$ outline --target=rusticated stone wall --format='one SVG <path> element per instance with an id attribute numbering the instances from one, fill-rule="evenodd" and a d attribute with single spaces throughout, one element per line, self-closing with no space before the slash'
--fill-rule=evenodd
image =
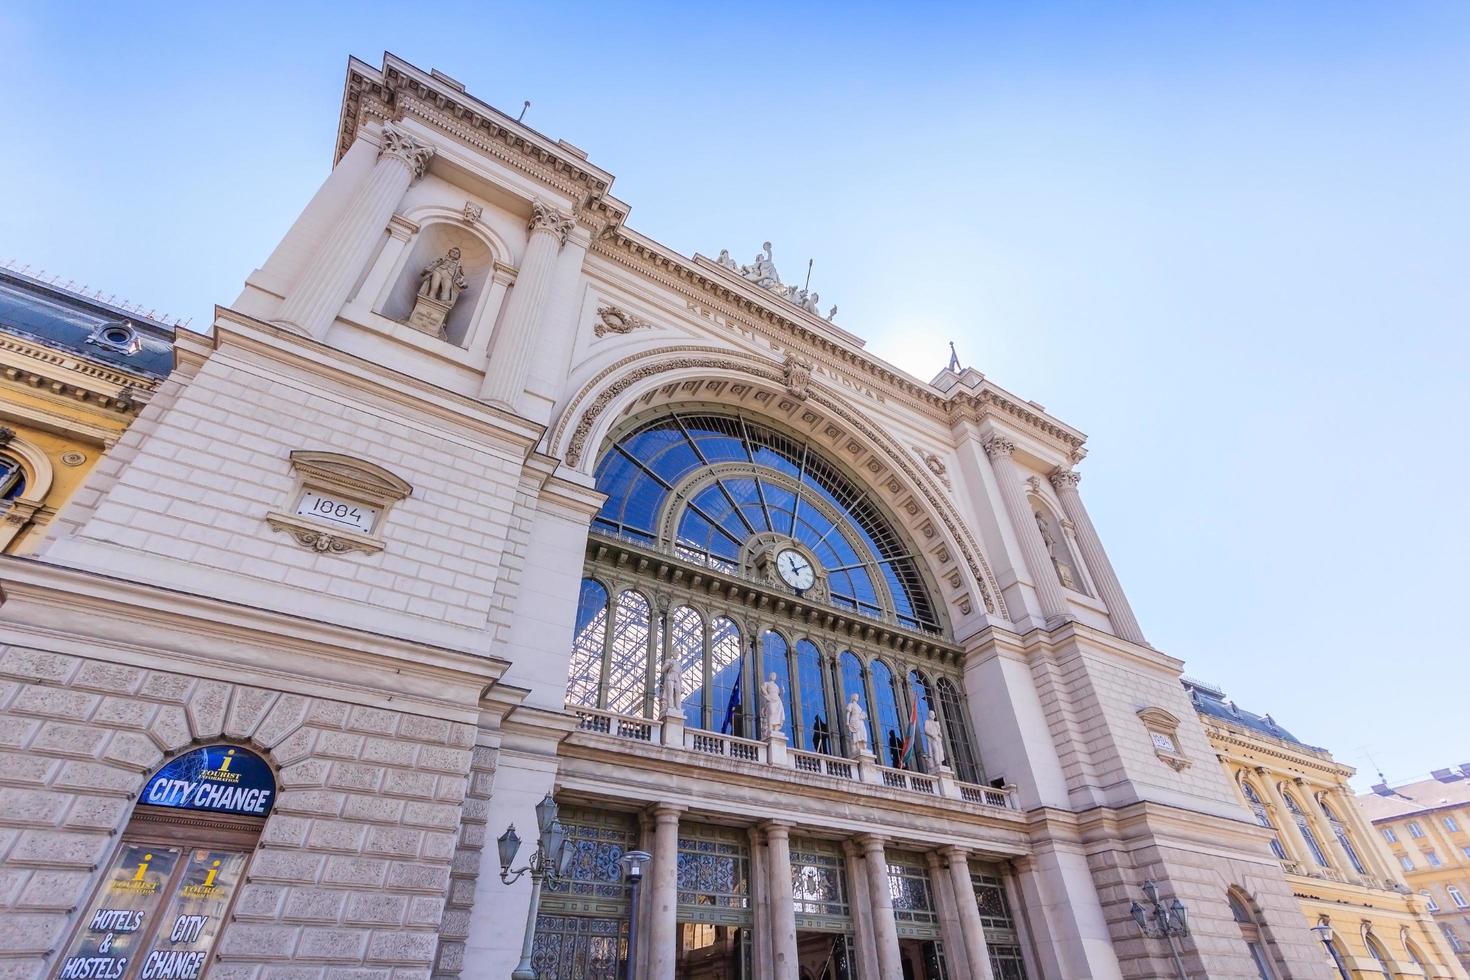
<path id="1" fill-rule="evenodd" d="M 471 767 L 475 728 L 435 718 L 28 649 L 9 648 L 0 653 L 0 980 L 38 980 L 51 969 L 105 867 L 144 781 L 166 758 L 199 743 L 231 740 L 253 747 L 277 767 L 280 793 L 210 966 L 210 980 L 303 980 L 350 975 L 355 980 L 405 980 L 428 977 L 434 959 Z M 493 768 L 493 759 L 482 757 L 477 769 Z"/>

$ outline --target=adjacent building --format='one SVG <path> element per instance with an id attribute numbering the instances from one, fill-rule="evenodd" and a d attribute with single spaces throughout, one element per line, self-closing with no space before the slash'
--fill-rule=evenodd
<path id="1" fill-rule="evenodd" d="M 10 269 L 0 268 L 0 551 L 16 554 L 34 550 L 48 524 L 84 481 L 105 452 L 119 439 L 172 368 L 173 328 L 157 320 Z"/>
<path id="2" fill-rule="evenodd" d="M 349 62 L 330 176 L 206 335 L 178 334 L 172 371 L 26 556 L 0 557 L 0 956 L 6 977 L 515 978 L 653 978 L 1332 978 L 1332 965 L 1293 891 L 1329 882 L 1282 868 L 1283 834 L 1257 820 L 1180 681 L 1182 662 L 1148 643 L 1079 491 L 1084 434 L 975 370 L 954 364 L 926 382 L 877 359 L 808 292 L 782 283 L 772 246 L 686 257 L 635 231 L 607 173 L 574 144 L 546 137 L 477 99 L 452 78 L 387 56 L 379 66 Z M 1156 893 L 1170 930 L 1142 932 L 1132 910 Z"/>
<path id="3" fill-rule="evenodd" d="M 1463 966 L 1470 967 L 1470 763 L 1434 771 L 1428 779 L 1391 787 L 1382 780 L 1357 800 L 1402 875 L 1424 904 Z"/>
<path id="4" fill-rule="evenodd" d="M 1359 807 L 1348 781 L 1355 770 L 1334 761 L 1327 750 L 1306 744 L 1270 717 L 1241 708 L 1216 686 L 1188 678 L 1184 682 L 1212 745 L 1242 803 L 1271 835 L 1268 845 L 1283 869 L 1308 926 L 1316 929 L 1326 952 L 1343 978 L 1392 976 L 1465 977 L 1464 970 L 1431 917 L 1425 902 L 1414 894 Z M 1256 930 L 1254 914 L 1242 895 L 1236 914 L 1244 931 Z"/>

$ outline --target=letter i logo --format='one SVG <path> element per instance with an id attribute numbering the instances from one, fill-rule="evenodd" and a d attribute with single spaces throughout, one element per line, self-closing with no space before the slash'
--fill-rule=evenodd
<path id="1" fill-rule="evenodd" d="M 219 771 L 224 772 L 228 772 L 235 750 L 230 748 L 227 752 L 219 767 Z"/>
<path id="2" fill-rule="evenodd" d="M 203 883 L 204 888 L 213 887 L 216 878 L 219 872 L 220 860 L 214 860 L 210 868 Z"/>
<path id="3" fill-rule="evenodd" d="M 153 856 L 151 853 L 145 853 L 143 860 L 139 864 L 134 876 L 133 880 L 142 881 Z"/>

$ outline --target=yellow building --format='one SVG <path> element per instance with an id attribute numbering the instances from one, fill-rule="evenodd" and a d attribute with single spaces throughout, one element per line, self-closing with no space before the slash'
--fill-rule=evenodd
<path id="1" fill-rule="evenodd" d="M 104 453 L 116 442 L 173 367 L 173 329 L 156 320 L 6 269 L 0 269 L 0 552 L 23 553 L 34 550 L 46 527 L 82 484 Z"/>
<path id="2" fill-rule="evenodd" d="M 1361 807 L 1392 854 L 1412 890 L 1420 896 L 1462 964 L 1470 969 L 1470 764 L 1461 764 L 1457 770 L 1435 770 L 1429 779 L 1393 787 L 1381 782 L 1358 799 Z"/>
<path id="3" fill-rule="evenodd" d="M 1304 743 L 1267 715 L 1259 715 L 1239 707 L 1218 688 L 1192 679 L 1184 682 L 1214 749 L 1245 806 L 1275 835 L 1270 844 L 1309 924 L 1324 943 L 1323 952 L 1344 980 L 1413 977 L 1466 977 L 1466 973 L 1431 918 L 1424 899 L 1414 893 L 1356 802 L 1348 781 L 1356 770 L 1334 761 L 1328 751 Z M 1234 911 L 1247 941 L 1262 930 L 1249 904 L 1242 901 Z M 1469 862 L 1462 862 L 1460 876 L 1464 880 Z"/>

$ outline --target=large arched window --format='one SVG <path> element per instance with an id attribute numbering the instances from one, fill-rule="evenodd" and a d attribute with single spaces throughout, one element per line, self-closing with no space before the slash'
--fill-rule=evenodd
<path id="1" fill-rule="evenodd" d="M 810 639 L 801 639 L 796 642 L 793 674 L 796 682 L 796 745 L 803 749 L 831 754 L 833 745 L 831 719 L 821 653 Z"/>
<path id="2" fill-rule="evenodd" d="M 935 689 L 951 756 L 951 764 L 960 780 L 972 783 L 984 783 L 984 778 L 970 733 L 970 727 L 961 695 L 954 683 L 948 678 L 940 677 L 936 683 Z"/>
<path id="3" fill-rule="evenodd" d="M 760 680 L 764 682 L 773 676 L 781 689 L 785 712 L 781 731 L 790 742 L 792 735 L 792 676 L 788 644 L 781 634 L 772 629 L 760 634 L 761 663 Z"/>
<path id="4" fill-rule="evenodd" d="M 883 660 L 874 660 L 871 665 L 870 674 L 873 690 L 874 720 L 879 742 L 874 747 L 875 754 L 883 764 L 896 768 L 902 768 L 903 725 L 900 719 L 898 698 L 892 671 Z"/>
<path id="5" fill-rule="evenodd" d="M 625 715 L 649 715 L 653 707 L 650 686 L 654 633 L 649 602 L 642 594 L 631 590 L 624 591 L 610 602 L 607 589 L 594 579 L 584 579 L 582 583 L 568 684 L 567 700 L 570 704 L 598 708 Z"/>
<path id="6" fill-rule="evenodd" d="M 601 678 L 605 655 L 608 609 L 608 593 L 606 588 L 595 579 L 582 579 L 566 701 L 573 705 L 596 707 L 600 705 Z"/>
<path id="7" fill-rule="evenodd" d="M 908 673 L 909 695 L 913 700 L 913 716 L 914 722 L 910 736 L 915 741 L 915 750 L 907 761 L 908 767 L 921 771 L 932 771 L 933 753 L 924 729 L 924 724 L 931 710 L 935 710 L 931 698 L 928 678 L 922 671 L 915 669 Z"/>
<path id="8" fill-rule="evenodd" d="M 1321 800 L 1320 804 L 1324 815 L 1327 819 L 1330 827 L 1355 870 L 1360 874 L 1367 873 L 1348 832 L 1345 825 L 1338 818 L 1326 800 Z"/>
<path id="9" fill-rule="evenodd" d="M 1385 980 L 1393 980 L 1394 972 L 1392 962 L 1387 951 L 1372 932 L 1370 928 L 1364 930 L 1364 941 L 1369 953 Z"/>
<path id="10" fill-rule="evenodd" d="M 1226 897 L 1234 920 L 1258 973 L 1260 980 L 1277 980 L 1269 959 L 1259 926 L 1248 906 L 1249 899 L 1231 890 Z"/>
<path id="11" fill-rule="evenodd" d="M 709 654 L 710 685 L 712 696 L 701 727 L 739 736 L 745 736 L 742 685 L 743 643 L 741 633 L 737 625 L 728 617 L 717 617 L 712 621 Z"/>
<path id="12" fill-rule="evenodd" d="M 18 460 L 4 454 L 0 454 L 0 501 L 6 501 L 11 500 L 23 493 L 25 489 L 25 472 Z"/>
<path id="13" fill-rule="evenodd" d="M 793 437 L 745 419 L 725 415 L 671 413 L 647 422 L 618 439 L 601 459 L 596 471 L 597 488 L 608 497 L 592 526 L 596 530 L 671 549 L 680 557 L 728 572 L 740 571 L 751 558 L 748 542 L 760 535 L 792 540 L 807 549 L 819 564 L 826 596 L 833 605 L 916 629 L 938 632 L 941 624 L 915 557 L 887 517 L 862 488 L 821 455 Z"/>
<path id="14" fill-rule="evenodd" d="M 1258 793 L 1249 780 L 1242 779 L 1240 783 L 1242 791 L 1259 825 L 1273 832 L 1270 844 L 1271 850 L 1281 862 L 1289 859 L 1280 838 L 1279 832 L 1270 818 L 1268 810 Z"/>
<path id="15" fill-rule="evenodd" d="M 1290 791 L 1282 788 L 1282 796 L 1288 810 L 1297 826 L 1299 834 L 1306 845 L 1315 862 L 1321 867 L 1329 868 L 1330 864 L 1320 843 L 1310 826 L 1308 818 Z"/>
<path id="16" fill-rule="evenodd" d="M 844 711 L 847 704 L 854 695 L 867 718 L 867 741 L 869 750 L 878 753 L 879 749 L 875 727 L 876 723 L 870 703 L 867 686 L 867 671 L 862 660 L 850 650 L 842 653 L 839 659 Z M 855 751 L 850 737 L 846 730 L 844 714 L 843 740 L 849 753 Z"/>
<path id="17" fill-rule="evenodd" d="M 679 678 L 679 704 L 674 707 L 676 712 L 683 715 L 686 725 L 703 728 L 707 700 L 708 680 L 705 675 L 705 638 L 703 618 L 697 611 L 687 606 L 681 606 L 670 616 L 668 656 L 674 659 Z"/>

